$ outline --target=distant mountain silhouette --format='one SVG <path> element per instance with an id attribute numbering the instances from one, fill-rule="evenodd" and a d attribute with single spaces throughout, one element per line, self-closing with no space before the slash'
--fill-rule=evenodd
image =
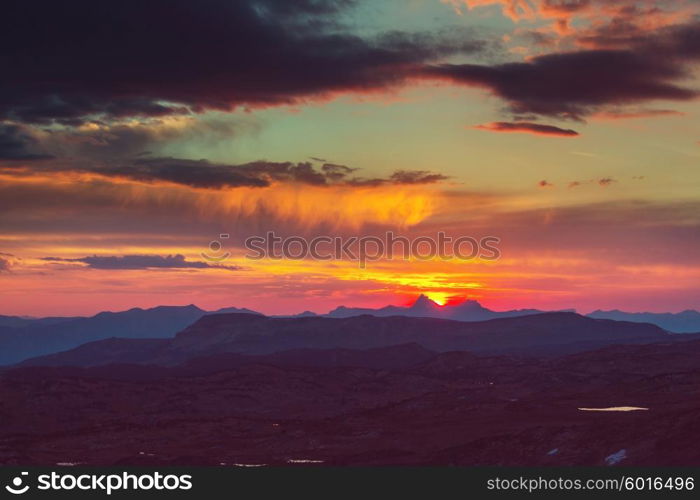
<path id="1" fill-rule="evenodd" d="M 677 313 L 630 313 L 617 310 L 603 311 L 605 310 L 597 310 L 587 315 L 590 317 L 597 318 L 655 324 L 668 331 L 676 333 L 696 333 L 700 332 L 700 312 L 693 310 L 687 310 Z"/>
<path id="2" fill-rule="evenodd" d="M 294 318 L 307 317 L 311 317 L 320 316 L 314 312 L 306 310 L 300 313 L 295 314 L 281 315 L 272 315 L 269 317 L 278 318 Z"/>
<path id="3" fill-rule="evenodd" d="M 534 315 L 477 322 L 466 322 L 428 318 L 362 316 L 345 318 L 306 317 L 300 318 L 273 318 L 252 314 L 213 314 L 204 316 L 170 340 L 148 346 L 151 351 L 144 355 L 142 340 L 121 339 L 98 342 L 40 359 L 29 360 L 27 364 L 74 365 L 86 366 L 111 363 L 142 363 L 173 365 L 204 356 L 217 356 L 227 353 L 251 355 L 267 355 L 283 351 L 306 349 L 371 349 L 404 344 L 415 344 L 436 352 L 460 350 L 492 354 L 529 354 L 548 355 L 579 352 L 613 344 L 628 344 L 672 341 L 674 337 L 654 325 L 594 319 L 571 313 L 545 313 Z"/>
<path id="4" fill-rule="evenodd" d="M 253 354 L 263 354 L 291 349 L 310 348 L 333 348 L 366 349 L 408 343 L 417 343 L 428 349 L 437 351 L 460 350 L 496 353 L 519 352 L 575 352 L 588 348 L 618 343 L 657 341 L 668 339 L 670 335 L 654 325 L 591 319 L 572 313 L 546 313 L 476 322 L 466 322 L 428 318 L 362 316 L 345 318 L 308 317 L 304 318 L 269 318 L 243 314 L 229 315 L 211 315 L 204 317 L 177 335 L 168 348 L 172 354 L 191 352 L 226 351 Z"/>
<path id="5" fill-rule="evenodd" d="M 63 351 L 97 340 L 113 337 L 128 338 L 167 338 L 171 337 L 206 314 L 212 314 L 193 305 L 186 306 L 160 306 L 149 309 L 134 308 L 127 311 L 117 312 L 102 312 L 89 318 L 55 318 L 27 319 L 23 321 L 6 321 L 10 326 L 0 326 L 0 364 L 11 364 L 27 358 Z M 260 314 L 246 309 L 226 308 L 221 311 L 235 313 Z"/>
<path id="6" fill-rule="evenodd" d="M 352 308 L 340 306 L 323 316 L 338 318 L 343 318 L 364 315 L 370 315 L 380 317 L 393 316 L 426 317 L 448 319 L 462 321 L 482 321 L 492 319 L 513 317 L 540 314 L 547 311 L 532 309 L 525 309 L 502 311 L 496 311 L 483 307 L 477 300 L 467 300 L 461 303 L 450 305 L 440 306 L 422 293 L 412 305 L 407 307 L 395 306 L 387 306 L 375 309 L 369 308 Z M 678 313 L 632 313 L 616 310 L 607 311 L 597 310 L 586 316 L 593 318 L 654 324 L 670 332 L 677 333 L 700 333 L 700 312 L 693 310 L 688 310 Z M 564 310 L 556 312 L 576 312 L 573 310 Z"/>
<path id="7" fill-rule="evenodd" d="M 25 359 L 66 351 L 86 343 L 111 338 L 172 338 L 177 333 L 204 316 L 225 313 L 243 313 L 259 319 L 266 317 L 250 309 L 230 307 L 211 312 L 205 311 L 193 305 L 185 306 L 161 306 L 149 309 L 136 308 L 120 312 L 103 312 L 91 317 L 61 317 L 31 318 L 12 316 L 0 316 L 0 365 L 13 364 Z M 416 318 L 431 318 L 475 323 L 490 320 L 543 315 L 542 311 L 531 309 L 503 311 L 493 311 L 472 300 L 453 305 L 440 306 L 423 294 L 410 307 L 388 306 L 377 309 L 349 308 L 341 306 L 324 316 L 308 311 L 295 315 L 271 317 L 275 319 L 346 319 L 364 316 L 379 318 L 395 317 Z M 681 333 L 700 332 L 700 312 L 686 311 L 677 314 L 629 313 L 618 311 L 596 311 L 588 316 L 597 319 L 606 319 L 655 324 L 668 331 Z M 397 335 L 397 343 L 412 342 L 414 337 Z M 366 341 L 360 348 L 368 348 L 386 344 Z M 292 348 L 319 347 L 304 344 Z M 506 351 L 511 348 L 507 345 L 503 346 Z M 569 343 L 576 344 L 576 340 L 572 339 Z M 336 325 L 328 325 L 332 330 Z M 359 340 L 363 334 L 357 334 Z"/>
<path id="8" fill-rule="evenodd" d="M 222 308 L 215 311 L 206 312 L 205 314 L 215 314 L 236 313 L 243 313 L 252 314 L 260 316 L 263 316 L 263 314 L 246 308 L 226 307 L 227 308 Z"/>
<path id="9" fill-rule="evenodd" d="M 395 306 L 386 306 L 378 309 L 360 308 L 349 308 L 341 305 L 324 316 L 336 318 L 344 318 L 363 315 L 370 315 L 380 317 L 394 316 L 425 317 L 447 319 L 462 321 L 483 321 L 493 319 L 539 314 L 547 311 L 532 309 L 527 309 L 504 311 L 493 311 L 482 306 L 477 300 L 467 300 L 459 304 L 440 306 L 422 293 L 413 304 L 407 307 Z"/>
<path id="10" fill-rule="evenodd" d="M 30 326 L 46 325 L 55 324 L 75 319 L 79 319 L 79 317 L 52 317 L 34 318 L 14 316 L 6 316 L 0 315 L 0 327 L 5 327 L 18 328 Z"/>

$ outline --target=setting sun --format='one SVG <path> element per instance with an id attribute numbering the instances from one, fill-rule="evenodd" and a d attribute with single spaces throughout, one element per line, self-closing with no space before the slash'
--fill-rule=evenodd
<path id="1" fill-rule="evenodd" d="M 440 306 L 444 306 L 448 302 L 449 298 L 449 294 L 445 293 L 437 292 L 429 292 L 424 294 L 431 300 Z"/>

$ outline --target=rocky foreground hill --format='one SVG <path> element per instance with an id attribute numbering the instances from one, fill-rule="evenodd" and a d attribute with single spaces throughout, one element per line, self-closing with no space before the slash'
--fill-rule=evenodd
<path id="1" fill-rule="evenodd" d="M 459 351 L 437 353 L 415 343 L 371 349 L 297 349 L 259 355 L 226 352 L 192 357 L 177 364 L 104 364 L 87 368 L 71 366 L 30 366 L 13 368 L 0 374 L 0 464 L 51 464 L 310 465 L 700 465 L 700 340 L 681 342 L 666 341 L 641 345 L 618 345 L 581 353 L 541 357 L 481 354 Z M 631 411 L 597 411 L 611 408 Z"/>

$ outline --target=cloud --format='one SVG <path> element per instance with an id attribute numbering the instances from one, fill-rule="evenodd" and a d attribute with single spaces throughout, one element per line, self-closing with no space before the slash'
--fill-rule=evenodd
<path id="1" fill-rule="evenodd" d="M 339 164 L 325 163 L 319 167 L 309 162 L 280 162 L 258 161 L 241 164 L 221 164 L 202 159 L 196 160 L 167 157 L 148 157 L 100 163 L 90 162 L 57 162 L 47 165 L 23 165 L 16 171 L 30 176 L 32 172 L 51 175 L 60 172 L 72 172 L 98 175 L 102 177 L 127 179 L 147 183 L 166 182 L 196 188 L 215 189 L 249 187 L 259 188 L 268 187 L 274 183 L 296 183 L 317 186 L 344 185 L 349 186 L 415 185 L 435 183 L 447 179 L 445 175 L 424 171 L 397 170 L 387 178 L 364 178 L 353 175 L 358 169 Z M 11 173 L 13 168 L 6 166 L 5 171 Z"/>
<path id="2" fill-rule="evenodd" d="M 474 64 L 430 64 L 421 70 L 429 78 L 441 78 L 452 83 L 486 88 L 506 101 L 513 115 L 528 114 L 581 120 L 590 114 L 609 115 L 620 114 L 620 118 L 636 117 L 634 111 L 619 111 L 622 107 L 657 100 L 687 101 L 696 98 L 700 93 L 691 83 L 700 54 L 700 3 L 693 0 L 621 0 L 613 2 L 606 0 L 451 0 L 458 7 L 476 8 L 489 5 L 500 6 L 504 14 L 517 22 L 523 21 L 529 28 L 518 27 L 504 38 L 513 53 L 529 55 L 526 61 L 492 65 Z M 672 113 L 656 112 L 642 108 L 640 116 L 660 116 Z M 547 49 L 557 52 L 543 53 Z"/>
<path id="3" fill-rule="evenodd" d="M 659 99 L 688 101 L 700 95 L 696 89 L 685 87 L 676 82 L 689 76 L 686 67 L 676 57 L 653 51 L 648 52 L 619 50 L 588 50 L 579 52 L 556 53 L 535 57 L 526 62 L 516 62 L 491 66 L 468 64 L 448 64 L 434 65 L 423 70 L 428 77 L 445 79 L 457 84 L 486 87 L 509 103 L 510 111 L 516 114 L 531 114 L 564 118 L 580 119 L 607 106 L 616 106 Z M 700 42 L 697 49 L 700 55 Z"/>
<path id="4" fill-rule="evenodd" d="M 28 133 L 30 130 L 41 149 L 58 158 L 76 158 L 98 160 L 121 158 L 129 158 L 149 152 L 154 156 L 161 156 L 163 150 L 185 144 L 205 150 L 213 149 L 242 135 L 255 135 L 261 130 L 261 121 L 250 113 L 212 116 L 172 116 L 155 118 L 133 119 L 108 123 L 98 120 L 75 127 L 57 127 L 25 126 Z"/>
<path id="5" fill-rule="evenodd" d="M 401 184 L 430 184 L 439 182 L 448 179 L 448 177 L 441 174 L 438 174 L 427 171 L 414 171 L 400 170 L 395 172 L 390 176 L 389 181 L 390 183 Z"/>
<path id="6" fill-rule="evenodd" d="M 580 119 L 610 107 L 659 99 L 690 100 L 699 93 L 685 84 L 691 62 L 700 57 L 697 23 L 687 9 L 665 1 L 639 3 L 628 0 L 613 3 L 599 0 L 465 0 L 452 3 L 474 7 L 499 4 L 512 19 L 552 20 L 577 43 L 573 46 L 556 44 L 562 52 L 540 55 L 525 61 L 493 65 L 445 63 L 464 60 L 465 55 L 484 55 L 495 42 L 487 42 L 462 29 L 418 33 L 394 31 L 360 36 L 341 22 L 357 2 L 350 0 L 291 0 L 211 1 L 206 8 L 186 0 L 142 2 L 130 0 L 109 3 L 109 17 L 97 2 L 82 0 L 65 5 L 28 0 L 0 7 L 0 67 L 11 68 L 0 83 L 0 119 L 39 125 L 59 123 L 75 127 L 82 124 L 138 117 L 159 117 L 218 110 L 298 104 L 350 92 L 364 93 L 384 90 L 425 78 L 487 88 L 508 102 L 513 113 Z M 140 140 L 122 129 L 124 143 Z M 551 40 L 552 34 L 538 27 L 539 38 Z M 603 39 L 613 36 L 603 31 L 615 31 L 614 43 Z M 579 15 L 584 23 L 571 23 Z"/>
<path id="7" fill-rule="evenodd" d="M 545 180 L 541 180 L 538 184 L 538 186 L 542 188 L 547 188 L 552 187 L 555 185 Z"/>
<path id="8" fill-rule="evenodd" d="M 585 185 L 597 185 L 601 187 L 607 187 L 614 183 L 618 182 L 617 180 L 611 177 L 606 177 L 602 178 L 596 179 L 591 179 L 584 181 L 575 180 L 568 183 L 568 189 L 576 188 Z M 633 176 L 632 178 L 636 180 L 645 178 L 643 176 Z"/>
<path id="9" fill-rule="evenodd" d="M 244 186 L 201 189 L 175 182 L 155 180 L 151 182 L 137 181 L 122 177 L 101 176 L 88 171 L 42 171 L 35 169 L 14 168 L 0 172 L 0 212 L 2 216 L 3 234 L 69 234 L 77 240 L 89 241 L 95 235 L 113 234 L 154 235 L 171 234 L 178 241 L 193 235 L 199 235 L 201 243 L 222 232 L 240 236 L 242 240 L 251 235 L 270 230 L 290 235 L 308 235 L 322 229 L 336 234 L 341 231 L 357 232 L 371 226 L 388 227 L 407 227 L 423 221 L 438 209 L 442 202 L 441 190 L 434 186 L 388 183 L 355 184 L 350 181 L 315 184 L 275 181 L 265 188 Z M 87 246 L 87 252 L 94 251 L 95 246 Z"/>
<path id="10" fill-rule="evenodd" d="M 325 162 L 323 159 L 324 163 L 321 167 L 323 173 L 328 180 L 335 181 L 341 181 L 347 177 L 347 176 L 358 169 L 353 168 L 343 165 Z M 317 159 L 316 159 L 313 161 L 322 161 Z"/>
<path id="11" fill-rule="evenodd" d="M 0 272 L 6 272 L 10 271 L 10 267 L 11 267 L 9 259 L 6 259 L 2 257 L 0 257 Z"/>
<path id="12" fill-rule="evenodd" d="M 356 2 L 349 0 L 262 0 L 240 1 L 214 0 L 203 5 L 186 0 L 160 0 L 145 2 L 134 0 L 110 1 L 108 6 L 92 0 L 79 0 L 66 5 L 35 0 L 3 4 L 0 10 L 0 66 L 6 70 L 0 83 L 0 119 L 42 124 L 57 122 L 73 126 L 100 117 L 109 119 L 140 116 L 160 116 L 213 109 L 228 110 L 238 106 L 266 106 L 297 103 L 310 98 L 325 98 L 337 92 L 366 92 L 402 83 L 417 65 L 452 55 L 478 53 L 485 45 L 462 32 L 426 33 L 392 32 L 362 37 L 352 33 L 338 21 Z"/>
<path id="13" fill-rule="evenodd" d="M 236 270 L 240 268 L 233 266 L 212 265 L 206 262 L 190 261 L 180 254 L 166 256 L 154 255 L 95 256 L 89 256 L 81 258 L 70 258 L 48 257 L 42 258 L 42 260 L 52 262 L 76 262 L 86 264 L 88 268 L 104 270 L 127 270 L 150 269 L 204 269 L 219 268 L 231 270 Z"/>
<path id="14" fill-rule="evenodd" d="M 136 159 L 127 164 L 92 169 L 94 173 L 109 177 L 119 177 L 146 182 L 164 181 L 199 188 L 246 187 L 264 187 L 269 185 L 269 180 L 263 177 L 261 171 L 247 166 L 240 166 L 217 164 L 212 163 L 206 160 L 192 160 L 172 158 L 148 158 L 146 159 Z M 290 164 L 288 168 L 293 168 Z"/>
<path id="15" fill-rule="evenodd" d="M 700 241 L 696 236 L 700 228 L 700 201 L 651 201 L 611 199 L 600 203 L 550 204 L 530 209 L 515 206 L 510 210 L 491 210 L 488 217 L 465 220 L 464 212 L 454 207 L 453 217 L 444 216 L 420 225 L 424 231 L 437 230 L 457 234 L 467 226 L 471 235 L 502 235 L 514 259 L 527 254 L 540 259 L 543 255 L 587 259 L 622 266 L 634 263 L 681 265 L 691 265 L 698 269 L 698 257 L 700 250 Z M 504 245 L 504 259 L 508 259 Z"/>
<path id="16" fill-rule="evenodd" d="M 501 6 L 503 14 L 517 23 L 523 21 L 537 24 L 540 32 L 557 36 L 560 45 L 573 41 L 579 44 L 602 47 L 619 46 L 664 28 L 690 21 L 698 12 L 697 2 L 692 0 L 605 0 L 442 0 L 453 4 L 460 13 L 463 5 L 471 9 L 492 5 Z"/>
<path id="17" fill-rule="evenodd" d="M 477 129 L 497 132 L 515 132 L 528 133 L 538 135 L 566 137 L 574 137 L 580 134 L 574 130 L 561 128 L 555 126 L 528 122 L 495 122 L 476 126 Z"/>
<path id="18" fill-rule="evenodd" d="M 604 2 L 604 0 L 596 0 L 598 9 L 587 10 L 588 22 L 574 25 L 568 20 L 568 33 L 577 45 L 592 48 L 620 48 L 646 44 L 650 38 L 654 38 L 685 29 L 684 25 L 691 26 L 700 12 L 698 4 L 693 0 L 619 0 L 615 2 Z"/>
<path id="19" fill-rule="evenodd" d="M 20 161 L 37 160 L 42 160 L 50 158 L 52 156 L 40 151 L 38 142 L 27 127 L 11 124 L 4 124 L 0 123 L 0 160 Z"/>
<path id="20" fill-rule="evenodd" d="M 469 9 L 493 5 L 501 5 L 503 14 L 514 20 L 518 20 L 524 18 L 533 18 L 537 12 L 536 6 L 532 4 L 529 0 L 442 0 L 446 3 L 452 3 L 460 14 L 462 4 Z"/>
<path id="21" fill-rule="evenodd" d="M 636 108 L 638 109 L 618 110 L 612 109 L 596 113 L 593 117 L 594 119 L 605 120 L 618 120 L 629 119 L 652 118 L 671 116 L 685 116 L 686 113 L 674 110 L 664 109 Z"/>
<path id="22" fill-rule="evenodd" d="M 397 170 L 386 179 L 376 178 L 371 179 L 355 178 L 347 182 L 348 184 L 358 186 L 372 186 L 397 185 L 421 185 L 439 183 L 450 178 L 442 174 L 419 170 L 415 171 L 403 170 Z"/>

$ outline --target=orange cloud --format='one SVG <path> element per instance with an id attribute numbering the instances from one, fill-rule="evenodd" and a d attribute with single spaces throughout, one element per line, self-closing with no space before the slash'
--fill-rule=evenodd
<path id="1" fill-rule="evenodd" d="M 445 3 L 452 4 L 459 13 L 463 5 L 470 9 L 487 6 L 500 5 L 504 14 L 514 20 L 529 19 L 536 17 L 538 10 L 536 4 L 529 0 L 441 0 Z"/>
<path id="2" fill-rule="evenodd" d="M 559 36 L 561 42 L 569 41 L 574 44 L 594 48 L 608 48 L 627 44 L 632 37 L 638 37 L 691 20 L 695 16 L 700 12 L 697 2 L 690 0 L 678 0 L 671 3 L 659 0 L 464 0 L 441 0 L 454 6 L 458 13 L 465 6 L 468 10 L 489 6 L 500 6 L 503 15 L 516 22 L 547 22 L 546 30 Z M 541 26 L 538 31 L 545 32 Z"/>
<path id="3" fill-rule="evenodd" d="M 348 228 L 355 229 L 371 224 L 404 227 L 415 225 L 429 217 L 441 204 L 439 191 L 420 184 L 384 185 L 343 185 L 321 186 L 275 183 L 266 188 L 244 187 L 217 189 L 194 188 L 165 182 L 142 182 L 119 178 L 105 178 L 95 173 L 60 172 L 56 173 L 12 169 L 0 173 L 0 192 L 3 200 L 0 205 L 5 211 L 52 211 L 57 209 L 79 213 L 104 210 L 132 211 L 137 214 L 146 211 L 173 215 L 180 213 L 191 218 L 236 222 L 248 219 L 253 223 L 267 220 L 282 222 L 297 230 L 308 230 L 320 226 L 336 229 Z"/>

